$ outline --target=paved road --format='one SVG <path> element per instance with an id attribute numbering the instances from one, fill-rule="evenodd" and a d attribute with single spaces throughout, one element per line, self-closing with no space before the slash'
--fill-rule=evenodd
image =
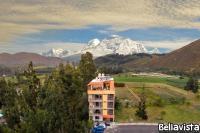
<path id="1" fill-rule="evenodd" d="M 112 128 L 106 130 L 105 133 L 159 133 L 158 130 L 158 126 L 156 125 L 119 125 L 117 126 L 116 126 Z"/>

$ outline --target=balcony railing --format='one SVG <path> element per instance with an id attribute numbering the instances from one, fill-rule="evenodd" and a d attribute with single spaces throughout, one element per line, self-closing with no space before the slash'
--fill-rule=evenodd
<path id="1" fill-rule="evenodd" d="M 107 108 L 114 108 L 114 105 L 108 105 Z"/>
<path id="2" fill-rule="evenodd" d="M 103 87 L 104 86 L 95 87 L 91 86 L 93 87 L 89 86 L 88 85 L 88 90 L 110 90 L 110 87 L 107 86 Z"/>
<path id="3" fill-rule="evenodd" d="M 89 98 L 89 101 L 102 101 L 102 98 Z"/>
<path id="4" fill-rule="evenodd" d="M 114 114 L 113 110 L 108 110 L 107 114 L 108 112 L 108 115 L 113 115 Z"/>
<path id="5" fill-rule="evenodd" d="M 114 100 L 114 97 L 108 97 L 108 100 Z"/>
<path id="6" fill-rule="evenodd" d="M 90 108 L 97 109 L 99 109 L 103 107 L 102 105 L 97 106 L 95 105 L 90 105 Z"/>

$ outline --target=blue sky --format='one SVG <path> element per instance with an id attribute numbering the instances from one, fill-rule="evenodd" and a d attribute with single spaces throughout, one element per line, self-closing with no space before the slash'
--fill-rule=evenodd
<path id="1" fill-rule="evenodd" d="M 60 48 L 74 50 L 78 50 L 85 46 L 88 41 L 95 38 L 102 39 L 107 38 L 114 34 L 129 38 L 144 44 L 147 47 L 155 47 L 174 50 L 186 45 L 195 40 L 200 38 L 200 8 L 199 10 L 200 2 L 197 0 L 170 0 L 166 1 L 158 0 L 139 0 L 141 1 L 133 0 L 126 0 L 119 2 L 116 0 L 104 0 L 100 1 L 96 0 L 91 1 L 89 0 L 43 0 L 31 1 L 21 0 L 17 2 L 11 0 L 3 1 L 5 0 L 0 0 L 0 12 L 4 12 L 4 14 L 0 14 L 0 52 L 6 52 L 13 53 L 25 51 L 26 52 L 35 52 L 40 53 L 48 50 L 51 48 Z"/>
<path id="2" fill-rule="evenodd" d="M 58 41 L 64 42 L 85 43 L 86 43 L 90 40 L 96 38 L 103 39 L 109 37 L 109 36 L 114 34 L 133 39 L 133 40 L 146 41 L 160 41 L 171 40 L 171 41 L 183 38 L 197 39 L 200 38 L 200 30 L 196 29 L 173 28 L 165 27 L 158 28 L 156 27 L 152 28 L 140 29 L 131 29 L 120 31 L 115 31 L 111 30 L 111 26 L 94 25 L 92 26 L 88 26 L 84 28 L 76 29 L 71 29 L 51 30 L 46 30 L 39 32 L 41 33 L 31 34 L 20 38 L 15 41 L 20 42 L 26 40 L 23 38 L 32 38 L 32 40 L 27 41 L 31 43 L 42 42 L 42 41 L 47 42 L 60 42 Z"/>

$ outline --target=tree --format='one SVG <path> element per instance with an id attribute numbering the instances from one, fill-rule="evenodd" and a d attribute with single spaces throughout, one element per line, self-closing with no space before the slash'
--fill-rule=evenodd
<path id="1" fill-rule="evenodd" d="M 192 77 L 191 76 L 186 84 L 185 88 L 186 90 L 190 90 L 194 93 L 198 92 L 198 88 L 199 88 L 198 84 L 198 80 Z"/>
<path id="2" fill-rule="evenodd" d="M 122 107 L 122 105 L 119 99 L 117 98 L 119 97 L 115 97 L 115 110 L 120 111 Z"/>
<path id="3" fill-rule="evenodd" d="M 81 76 L 83 80 L 83 86 L 85 90 L 87 88 L 87 84 L 93 79 L 95 78 L 96 74 L 96 67 L 93 60 L 93 55 L 91 53 L 87 52 L 86 53 L 81 55 L 81 59 L 79 64 L 79 68 Z"/>
<path id="4" fill-rule="evenodd" d="M 140 96 L 140 100 L 138 104 L 136 113 L 135 114 L 136 116 L 144 120 L 147 120 L 148 118 L 146 110 L 146 100 L 144 92 L 144 88 L 143 87 L 143 91 Z"/>
<path id="5" fill-rule="evenodd" d="M 20 121 L 19 112 L 20 114 L 19 109 L 17 105 L 17 93 L 13 86 L 11 82 L 6 82 L 5 79 L 1 79 L 3 80 L 0 80 L 0 90 L 1 94 L 0 92 L 1 97 L 0 98 L 1 102 L 0 103 L 1 103 L 1 107 L 3 111 L 4 116 L 5 116 L 8 127 L 15 129 L 19 126 Z"/>
<path id="6" fill-rule="evenodd" d="M 86 89 L 83 89 L 82 78 L 80 72 L 80 70 L 68 64 L 66 66 L 60 63 L 59 67 L 48 76 L 45 78 L 44 84 L 40 85 L 40 80 L 37 76 L 33 68 L 32 61 L 29 66 L 25 72 L 21 75 L 24 79 L 24 82 L 18 83 L 15 87 L 10 83 L 4 80 L 0 81 L 0 95 L 1 105 L 3 109 L 3 113 L 6 119 L 7 125 L 5 125 L 5 129 L 12 132 L 29 133 L 67 133 L 87 133 L 91 125 L 89 121 L 83 117 L 83 111 L 82 111 L 85 106 L 85 102 L 84 100 L 86 92 Z M 16 90 L 22 90 L 18 94 Z"/>
<path id="7" fill-rule="evenodd" d="M 24 95 L 27 103 L 29 105 L 30 109 L 35 110 L 37 103 L 37 94 L 41 86 L 40 87 L 40 82 L 39 78 L 37 78 L 36 74 L 33 67 L 33 63 L 31 61 L 28 66 L 28 68 L 24 73 L 25 79 L 26 77 L 26 85 L 28 89 L 22 90 L 24 91 Z"/>
<path id="8" fill-rule="evenodd" d="M 198 81 L 198 79 L 194 79 L 194 88 L 191 90 L 195 93 L 197 93 L 199 88 Z"/>
<path id="9" fill-rule="evenodd" d="M 47 130 L 52 132 L 69 133 L 73 132 L 74 133 L 78 133 L 85 132 L 88 130 L 87 123 L 88 122 L 81 118 L 82 115 L 81 110 L 83 109 L 84 105 L 82 102 L 83 94 L 80 74 L 78 70 L 68 64 L 65 66 L 61 64 L 60 64 L 58 69 L 52 73 L 46 81 L 44 87 L 40 90 L 39 95 L 39 107 L 42 109 L 47 111 L 50 117 L 49 118 L 48 128 Z"/>
<path id="10" fill-rule="evenodd" d="M 83 106 L 81 107 L 83 107 L 82 112 L 82 118 L 86 120 L 90 119 L 89 118 L 89 112 L 88 107 L 89 109 L 88 105 L 89 106 L 87 94 L 87 85 L 91 80 L 95 78 L 96 74 L 96 67 L 94 63 L 92 54 L 88 52 L 85 52 L 87 53 L 81 55 L 81 58 L 78 68 L 80 72 L 80 74 L 82 81 L 83 96 L 84 95 L 82 102 Z"/>
<path id="11" fill-rule="evenodd" d="M 7 104 L 5 104 L 6 100 L 6 94 L 8 90 L 7 89 L 8 86 L 7 85 L 6 81 L 3 79 L 1 79 L 0 82 L 0 109 Z"/>

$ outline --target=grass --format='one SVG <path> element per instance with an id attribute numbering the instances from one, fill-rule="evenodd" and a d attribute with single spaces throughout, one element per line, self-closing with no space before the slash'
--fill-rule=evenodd
<path id="1" fill-rule="evenodd" d="M 198 116 L 200 115 L 200 111 L 196 110 L 192 110 L 191 107 L 189 107 L 185 105 L 169 105 L 161 108 L 153 106 L 147 107 L 148 120 L 146 121 L 139 120 L 135 115 L 136 108 L 123 108 L 120 112 L 116 112 L 116 121 L 119 122 L 150 122 L 154 123 L 159 122 L 165 122 L 182 123 L 189 123 L 193 122 L 194 123 L 198 123 L 200 122 L 200 118 Z M 165 112 L 163 116 L 162 115 L 163 112 Z M 121 114 L 126 114 L 124 115 Z"/>
<path id="2" fill-rule="evenodd" d="M 145 83 L 163 83 L 173 86 L 180 88 L 184 88 L 184 85 L 185 87 L 187 80 L 188 82 L 188 78 L 185 77 L 184 79 L 181 79 L 177 77 L 163 77 L 147 76 L 139 76 L 123 75 L 115 75 L 114 77 L 116 82 L 137 82 L 142 83 L 140 82 Z"/>
<path id="3" fill-rule="evenodd" d="M 183 87 L 187 80 L 186 78 L 184 79 L 175 78 L 173 79 L 168 78 L 150 77 L 134 77 L 122 75 L 122 76 L 115 75 L 115 82 L 122 82 L 126 84 L 126 87 L 116 88 L 116 95 L 120 100 L 122 104 L 122 108 L 121 111 L 116 111 L 115 118 L 117 122 L 143 122 L 135 116 L 135 113 L 137 108 L 136 106 L 138 102 L 136 97 L 129 92 L 130 88 L 138 97 L 141 92 L 143 86 L 144 88 L 147 102 L 147 106 L 148 120 L 144 122 L 172 122 L 177 123 L 190 122 L 199 123 L 200 121 L 200 107 L 200 93 L 196 94 L 184 90 Z M 129 106 L 126 106 L 127 101 L 129 104 Z M 162 102 L 160 103 L 159 98 Z M 162 106 L 158 105 L 161 104 Z"/>

